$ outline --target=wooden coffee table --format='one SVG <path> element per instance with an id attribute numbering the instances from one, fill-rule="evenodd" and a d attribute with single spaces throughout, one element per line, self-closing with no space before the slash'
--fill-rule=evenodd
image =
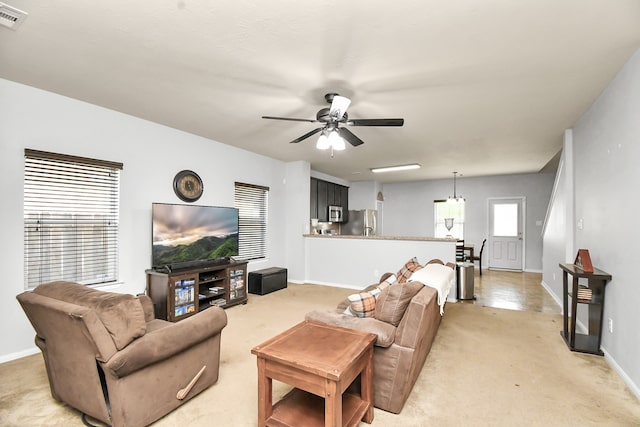
<path id="1" fill-rule="evenodd" d="M 374 334 L 318 323 L 305 321 L 253 348 L 251 352 L 257 356 L 258 374 L 258 426 L 357 426 L 361 420 L 371 424 L 373 417 L 373 344 L 377 338 Z M 272 383 L 274 379 L 296 387 L 274 406 L 272 402 Z M 345 391 L 354 380 L 361 373 L 361 391 L 359 396 Z"/>

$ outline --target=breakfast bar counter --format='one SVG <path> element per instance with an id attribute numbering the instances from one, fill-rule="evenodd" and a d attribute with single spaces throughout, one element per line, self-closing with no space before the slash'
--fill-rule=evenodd
<path id="1" fill-rule="evenodd" d="M 422 265 L 435 257 L 445 262 L 455 262 L 455 250 L 456 240 L 430 237 L 368 236 L 305 234 L 305 282 L 358 289 L 362 289 L 378 280 L 381 274 L 388 272 L 396 273 L 407 261 L 415 256 Z"/>
<path id="2" fill-rule="evenodd" d="M 455 243 L 457 241 L 454 239 L 446 238 L 424 237 L 396 236 L 373 236 L 349 235 L 327 234 L 304 234 L 304 237 L 317 238 L 340 239 L 355 239 L 378 240 L 390 240 L 413 241 L 445 242 L 451 242 Z"/>

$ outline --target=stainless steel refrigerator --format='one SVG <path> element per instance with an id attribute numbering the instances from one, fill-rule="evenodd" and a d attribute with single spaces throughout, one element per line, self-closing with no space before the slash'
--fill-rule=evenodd
<path id="1" fill-rule="evenodd" d="M 378 234 L 377 223 L 377 210 L 369 209 L 363 210 L 349 210 L 348 222 L 341 224 L 341 233 L 345 235 L 353 235 L 374 236 Z"/>

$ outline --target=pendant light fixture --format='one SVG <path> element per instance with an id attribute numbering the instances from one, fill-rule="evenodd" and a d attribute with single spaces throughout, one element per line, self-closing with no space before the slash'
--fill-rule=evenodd
<path id="1" fill-rule="evenodd" d="M 457 203 L 464 202 L 464 198 L 462 196 L 458 196 L 456 193 L 456 177 L 458 173 L 458 172 L 454 171 L 453 174 L 453 196 L 449 196 L 447 199 L 448 204 L 449 203 Z"/>

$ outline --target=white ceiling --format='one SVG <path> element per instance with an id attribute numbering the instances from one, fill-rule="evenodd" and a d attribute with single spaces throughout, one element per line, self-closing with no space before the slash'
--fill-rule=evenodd
<path id="1" fill-rule="evenodd" d="M 0 77 L 116 110 L 284 161 L 308 160 L 314 170 L 350 181 L 375 180 L 390 182 L 451 177 L 452 170 L 470 176 L 539 172 L 560 151 L 563 130 L 572 126 L 640 45 L 640 0 L 417 0 L 392 2 L 379 0 L 317 1 L 284 0 L 62 1 L 4 0 L 30 15 L 16 31 L 0 27 Z M 316 111 L 327 105 L 322 95 L 332 91 L 351 98 L 349 118 L 405 118 L 404 128 L 349 128 L 366 143 L 334 154 L 315 149 L 316 136 L 294 145 L 288 142 L 318 126 L 314 124 L 260 119 L 262 115 L 315 118 Z M 368 168 L 419 162 L 421 170 L 373 176 Z M 139 142 L 151 146 L 153 141 Z"/>

